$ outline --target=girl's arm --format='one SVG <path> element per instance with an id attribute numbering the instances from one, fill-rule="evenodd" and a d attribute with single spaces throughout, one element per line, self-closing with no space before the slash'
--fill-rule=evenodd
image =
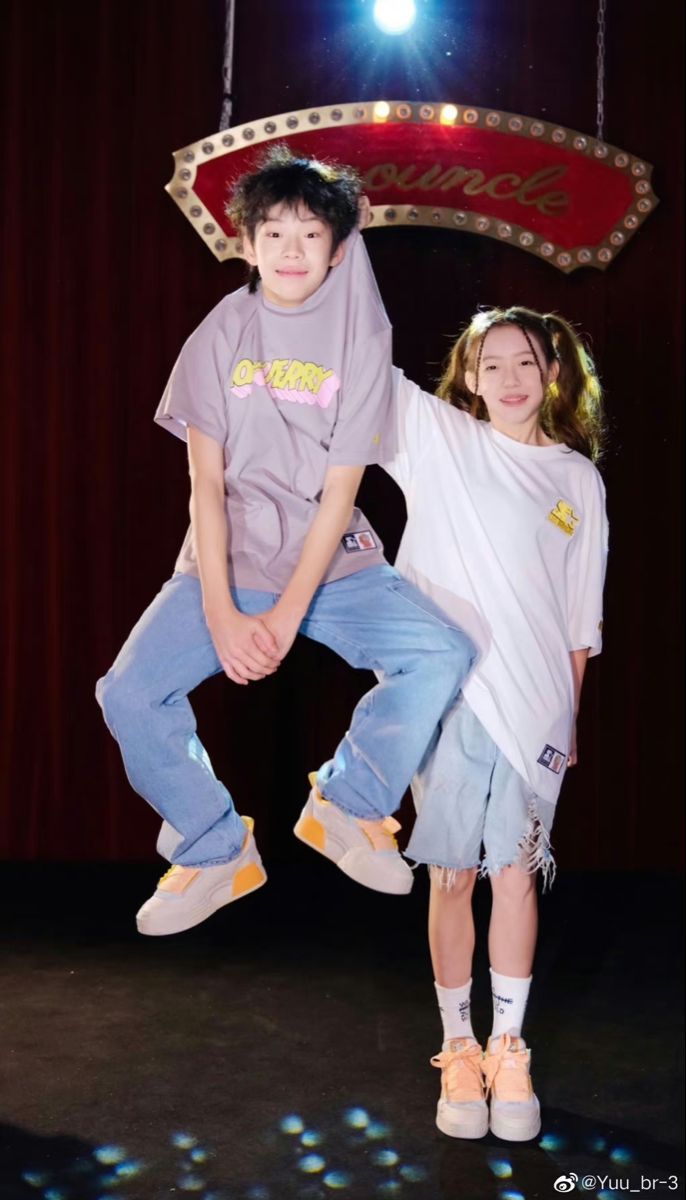
<path id="1" fill-rule="evenodd" d="M 349 524 L 357 493 L 365 467 L 333 466 L 327 470 L 320 503 L 304 542 L 298 563 L 283 593 L 274 608 L 263 616 L 264 623 L 276 640 L 280 660 L 286 655 L 292 644 L 313 597 Z"/>
<path id="2" fill-rule="evenodd" d="M 394 366 L 392 370 L 393 396 L 384 443 L 384 454 L 380 462 L 383 469 L 398 485 L 405 494 L 411 486 L 419 465 L 431 451 L 434 442 L 438 435 L 436 416 L 445 403 L 434 396 L 424 392 L 417 384 L 407 379 L 402 370 Z"/>
<path id="3" fill-rule="evenodd" d="M 190 511 L 202 590 L 204 615 L 219 659 L 227 676 L 241 685 L 274 672 L 279 664 L 275 640 L 260 618 L 245 616 L 236 609 L 229 590 L 228 567 L 228 529 L 226 516 L 224 486 L 224 455 L 222 446 L 214 439 L 189 425 L 188 440 L 191 489 Z"/>
<path id="4" fill-rule="evenodd" d="M 589 648 L 571 650 L 570 655 L 574 689 L 574 704 L 573 723 L 568 762 L 568 766 L 575 766 L 578 760 L 577 751 L 576 725 L 585 670 L 589 654 Z"/>

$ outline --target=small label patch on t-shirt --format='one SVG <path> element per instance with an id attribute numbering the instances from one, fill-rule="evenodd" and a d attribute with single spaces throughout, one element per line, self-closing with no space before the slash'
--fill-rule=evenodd
<path id="1" fill-rule="evenodd" d="M 351 532 L 344 534 L 341 540 L 342 545 L 346 553 L 352 553 L 376 549 L 377 545 L 375 538 L 370 530 L 365 531 Z"/>
<path id="2" fill-rule="evenodd" d="M 559 774 L 565 760 L 564 754 L 547 743 L 537 760 L 538 763 L 557 774 Z"/>

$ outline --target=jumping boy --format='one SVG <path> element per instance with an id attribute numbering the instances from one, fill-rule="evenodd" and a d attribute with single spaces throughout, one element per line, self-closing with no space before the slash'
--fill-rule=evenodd
<path id="1" fill-rule="evenodd" d="M 413 876 L 397 849 L 395 812 L 445 710 L 457 694 L 472 662 L 473 644 L 423 594 L 385 563 L 377 535 L 354 503 L 365 465 L 381 461 L 381 437 L 390 397 L 390 328 L 356 224 L 360 186 L 353 171 L 293 157 L 286 147 L 275 147 L 258 171 L 239 180 L 229 210 L 253 270 L 250 285 L 224 297 L 183 346 L 155 419 L 188 443 L 191 484 L 191 525 L 172 575 L 140 620 L 96 691 L 109 728 L 119 744 L 130 783 L 163 817 L 157 850 L 173 864 L 137 915 L 139 932 L 155 936 L 186 930 L 267 880 L 248 817 L 238 816 L 228 791 L 216 777 L 198 737 L 188 692 L 220 670 L 241 687 L 276 671 L 299 631 L 331 648 L 353 666 L 377 671 L 381 681 L 356 706 L 350 727 L 331 760 L 320 769 L 294 832 L 358 882 L 385 893 L 407 893 Z"/>

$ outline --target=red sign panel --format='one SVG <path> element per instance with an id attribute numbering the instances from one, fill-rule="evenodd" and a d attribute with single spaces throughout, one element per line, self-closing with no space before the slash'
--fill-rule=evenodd
<path id="1" fill-rule="evenodd" d="M 376 101 L 283 114 L 223 131 L 176 152 L 174 174 L 166 188 L 219 260 L 236 256 L 236 234 L 224 211 L 233 184 L 240 175 L 255 168 L 268 140 L 288 141 L 295 153 L 352 164 L 362 175 L 375 226 L 418 224 L 483 234 L 532 252 L 566 272 L 585 265 L 606 268 L 658 202 L 651 185 L 652 166 L 634 155 L 562 126 L 514 114 L 449 104 Z"/>

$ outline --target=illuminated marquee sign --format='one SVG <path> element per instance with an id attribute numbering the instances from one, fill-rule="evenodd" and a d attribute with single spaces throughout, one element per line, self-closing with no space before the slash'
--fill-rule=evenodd
<path id="1" fill-rule="evenodd" d="M 255 168 L 267 141 L 286 140 L 295 153 L 352 164 L 360 172 L 371 204 L 372 226 L 424 225 L 485 235 L 536 254 L 566 273 L 582 266 L 607 267 L 659 202 L 651 187 L 652 165 L 626 151 L 550 122 L 494 110 L 449 104 L 376 101 L 286 113 L 222 131 L 175 152 L 175 173 L 166 188 L 218 260 L 237 256 L 237 233 L 224 213 L 231 186 L 240 175 Z"/>

